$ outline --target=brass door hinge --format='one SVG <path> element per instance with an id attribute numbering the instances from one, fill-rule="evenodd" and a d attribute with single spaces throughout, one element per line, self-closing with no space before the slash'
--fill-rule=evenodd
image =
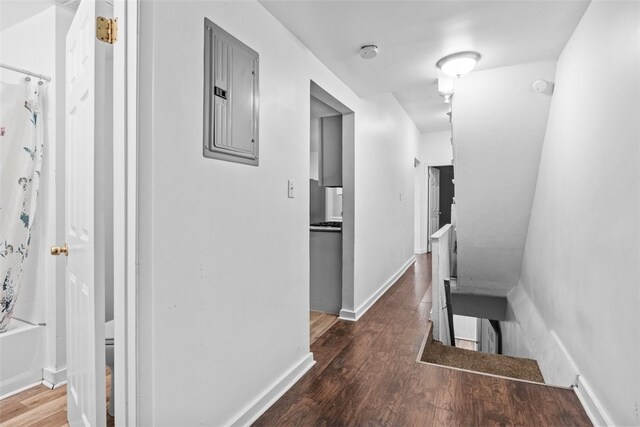
<path id="1" fill-rule="evenodd" d="M 117 41 L 118 37 L 118 25 L 117 18 L 111 19 L 105 18 L 100 16 L 96 18 L 96 36 L 99 40 L 109 44 L 113 44 Z"/>

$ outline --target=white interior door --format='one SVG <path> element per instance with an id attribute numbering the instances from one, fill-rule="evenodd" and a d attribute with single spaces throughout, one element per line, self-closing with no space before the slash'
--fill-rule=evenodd
<path id="1" fill-rule="evenodd" d="M 96 151 L 100 150 L 104 128 L 103 120 L 99 113 L 104 111 L 100 104 L 104 101 L 104 56 L 105 46 L 95 38 L 96 17 L 104 5 L 101 1 L 82 0 L 67 35 L 66 46 L 66 203 L 65 237 L 69 246 L 66 270 L 67 379 L 68 383 L 67 399 L 68 417 L 69 426 L 102 426 L 106 424 L 105 395 L 104 282 L 100 271 L 104 263 L 95 255 L 105 226 L 96 215 L 100 213 L 100 197 L 95 194 L 101 179 L 95 175 Z"/>
<path id="2" fill-rule="evenodd" d="M 479 340 L 478 331 L 478 323 L 479 319 L 476 318 L 458 315 L 454 315 L 454 324 L 455 338 L 460 339 L 476 342 L 476 344 Z"/>
<path id="3" fill-rule="evenodd" d="M 440 183 L 439 170 L 435 168 L 429 168 L 429 239 L 429 246 L 431 243 L 431 235 L 439 229 L 439 201 Z"/>

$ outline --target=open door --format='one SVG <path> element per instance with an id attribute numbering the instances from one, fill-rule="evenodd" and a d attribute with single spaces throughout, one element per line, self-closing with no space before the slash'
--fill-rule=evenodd
<path id="1" fill-rule="evenodd" d="M 439 221 L 440 209 L 439 204 L 440 194 L 440 174 L 438 169 L 434 168 L 429 168 L 429 219 L 429 228 L 428 233 L 429 249 L 431 249 L 431 235 L 439 229 Z"/>
<path id="2" fill-rule="evenodd" d="M 105 128 L 103 117 L 105 96 L 104 85 L 105 81 L 104 64 L 106 45 L 96 39 L 96 16 L 103 13 L 106 7 L 102 0 L 81 0 L 66 39 L 66 166 L 66 199 L 65 236 L 67 244 L 66 285 L 67 375 L 67 398 L 68 422 L 71 427 L 82 426 L 102 427 L 106 424 L 105 369 L 105 349 L 104 326 L 105 312 L 104 279 L 104 256 L 96 256 L 104 231 L 104 223 L 99 216 L 102 210 L 99 188 L 102 179 L 96 175 L 96 158 L 100 152 Z"/>

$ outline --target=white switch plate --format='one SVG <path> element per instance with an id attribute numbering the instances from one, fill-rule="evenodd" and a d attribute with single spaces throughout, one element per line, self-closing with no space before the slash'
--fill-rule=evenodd
<path id="1" fill-rule="evenodd" d="M 295 196 L 295 182 L 292 180 L 288 180 L 288 198 L 294 198 Z"/>

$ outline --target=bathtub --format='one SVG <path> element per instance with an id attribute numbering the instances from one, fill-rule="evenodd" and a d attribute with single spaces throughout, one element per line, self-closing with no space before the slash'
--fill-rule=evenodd
<path id="1" fill-rule="evenodd" d="M 4 398 L 37 384 L 41 383 L 43 376 L 43 367 L 45 363 L 45 345 L 44 326 L 30 324 L 13 318 L 8 330 L 0 335 L 0 399 Z"/>

